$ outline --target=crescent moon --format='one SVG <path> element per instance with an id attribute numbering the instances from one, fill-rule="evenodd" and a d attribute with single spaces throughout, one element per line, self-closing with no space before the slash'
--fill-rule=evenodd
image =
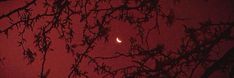
<path id="1" fill-rule="evenodd" d="M 116 39 L 117 43 L 122 43 L 122 41 L 117 37 Z"/>

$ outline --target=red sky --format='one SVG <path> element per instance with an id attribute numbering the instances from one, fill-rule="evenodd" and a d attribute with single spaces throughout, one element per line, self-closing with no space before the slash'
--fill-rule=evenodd
<path id="1" fill-rule="evenodd" d="M 154 44 L 160 43 L 164 43 L 168 51 L 170 50 L 175 51 L 179 47 L 181 39 L 184 35 L 183 24 L 193 26 L 200 25 L 197 23 L 210 19 L 215 22 L 223 21 L 234 20 L 234 8 L 233 10 L 234 5 L 234 1 L 230 0 L 207 0 L 209 1 L 201 0 L 181 0 L 181 2 L 177 4 L 173 4 L 171 0 L 159 0 L 163 11 L 167 13 L 169 12 L 169 9 L 174 9 L 176 17 L 189 19 L 184 21 L 177 21 L 170 27 L 166 26 L 164 18 L 159 20 L 161 24 L 160 29 L 160 35 L 155 29 L 150 35 L 149 42 L 152 44 L 148 44 L 152 47 L 156 45 Z M 40 72 L 40 68 L 42 59 L 41 60 L 41 55 L 33 45 L 33 37 L 34 32 L 27 31 L 27 35 L 25 37 L 27 38 L 27 42 L 26 46 L 32 48 L 33 51 L 37 52 L 36 60 L 32 64 L 28 65 L 24 57 L 22 48 L 18 47 L 17 42 L 19 38 L 17 35 L 18 30 L 9 31 L 8 39 L 4 34 L 0 34 L 0 57 L 5 57 L 4 65 L 0 65 L 0 78 L 37 78 Z M 123 22 L 119 21 L 115 21 L 109 25 L 111 25 L 111 30 L 109 40 L 109 42 L 104 42 L 103 40 L 96 42 L 97 46 L 91 51 L 91 55 L 96 56 L 106 56 L 113 55 L 115 51 L 122 52 L 127 51 L 129 46 L 129 42 L 128 40 L 131 36 L 135 37 L 137 33 L 133 26 Z M 66 78 L 70 70 L 71 65 L 74 61 L 74 57 L 71 53 L 67 53 L 64 47 L 65 47 L 64 40 L 58 40 L 58 35 L 55 31 L 50 34 L 53 41 L 52 47 L 55 51 L 48 52 L 46 64 L 46 69 L 50 69 L 51 71 L 48 78 Z M 5 2 L 0 2 L 0 15 L 1 15 L 23 5 L 23 1 L 18 0 L 9 0 Z M 124 58 L 120 58 L 114 61 L 107 63 L 111 66 L 118 67 L 129 65 L 130 61 Z M 227 48 L 233 47 L 234 41 L 225 42 L 220 45 L 221 46 L 220 51 L 225 51 L 229 49 Z M 77 30 L 75 37 L 74 42 L 81 43 L 81 32 L 79 32 L 81 27 L 77 26 L 75 28 L 76 32 Z M 6 19 L 0 19 L 0 29 L 5 27 L 9 24 Z M 93 72 L 89 67 L 93 65 L 88 65 L 85 63 L 82 64 L 82 68 L 88 71 Z M 74 22 L 73 26 L 78 25 L 83 25 L 75 21 L 79 19 L 78 15 L 77 17 L 72 17 Z M 121 44 L 116 43 L 116 37 L 118 37 L 122 40 Z M 44 8 L 38 7 L 33 12 L 39 12 Z M 223 74 L 215 74 L 214 78 L 217 78 L 218 76 L 225 77 Z M 82 51 L 83 49 L 82 47 L 78 47 L 75 51 Z M 91 77 L 98 77 L 96 74 L 90 73 Z M 149 25 L 146 29 L 154 22 L 144 24 Z M 17 18 L 15 15 L 13 18 Z"/>

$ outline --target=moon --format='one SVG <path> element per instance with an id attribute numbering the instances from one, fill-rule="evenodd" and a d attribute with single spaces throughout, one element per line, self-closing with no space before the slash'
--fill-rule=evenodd
<path id="1" fill-rule="evenodd" d="M 116 41 L 118 43 L 122 43 L 122 42 L 117 36 Z"/>

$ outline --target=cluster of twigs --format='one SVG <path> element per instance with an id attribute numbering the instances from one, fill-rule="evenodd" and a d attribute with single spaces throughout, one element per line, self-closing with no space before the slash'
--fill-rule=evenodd
<path id="1" fill-rule="evenodd" d="M 148 38 L 150 38 L 149 34 L 154 30 L 160 30 L 159 18 L 166 18 L 166 24 L 170 26 L 177 20 L 186 20 L 184 19 L 177 18 L 172 10 L 167 14 L 162 11 L 162 7 L 160 5 L 160 0 L 123 0 L 119 1 L 113 0 L 60 0 L 48 1 L 46 0 L 42 1 L 32 0 L 21 7 L 6 13 L 0 16 L 0 19 L 8 19 L 11 25 L 0 29 L 0 32 L 8 36 L 9 31 L 15 29 L 18 31 L 19 41 L 18 40 L 19 45 L 23 50 L 23 54 L 30 64 L 34 62 L 37 55 L 38 55 L 36 51 L 24 46 L 28 40 L 24 37 L 27 31 L 35 32 L 33 43 L 40 53 L 42 58 L 40 78 L 47 78 L 49 70 L 45 68 L 47 53 L 54 50 L 50 45 L 54 43 L 51 39 L 50 32 L 56 31 L 59 36 L 58 38 L 64 40 L 66 43 L 65 50 L 75 56 L 74 62 L 71 66 L 71 70 L 68 74 L 68 78 L 75 77 L 84 77 L 88 78 L 90 72 L 82 70 L 80 66 L 83 63 L 91 63 L 95 65 L 94 67 L 90 67 L 94 70 L 94 72 L 103 77 L 115 77 L 120 76 L 126 78 L 138 78 L 142 77 L 153 78 L 165 78 L 192 77 L 200 65 L 206 69 L 202 77 L 206 78 L 213 72 L 219 69 L 223 69 L 229 67 L 233 69 L 233 48 L 220 59 L 214 59 L 210 58 L 214 53 L 214 48 L 223 41 L 233 40 L 233 29 L 234 23 L 233 21 L 214 23 L 209 20 L 200 24 L 200 25 L 195 28 L 192 26 L 184 26 L 185 34 L 180 47 L 175 51 L 169 51 L 165 48 L 166 44 L 156 44 L 157 46 L 149 48 Z M 107 57 L 101 57 L 91 56 L 90 53 L 97 44 L 95 43 L 101 40 L 108 41 L 112 21 L 120 21 L 128 23 L 136 28 L 140 42 L 135 36 L 129 39 L 131 45 L 128 52 L 116 52 L 115 55 Z M 118 68 L 114 68 L 104 63 L 100 60 L 118 59 L 123 57 L 131 60 L 132 65 Z M 72 17 L 79 16 L 80 18 L 79 22 L 81 23 L 82 31 L 75 31 L 77 32 L 82 32 L 82 44 L 77 44 L 74 40 L 75 32 Z M 149 23 L 153 19 L 154 23 L 149 30 L 145 30 L 145 23 Z M 42 12 L 34 13 L 35 7 L 43 7 Z M 75 51 L 77 47 L 84 47 L 85 49 L 80 52 Z M 42 2 L 44 6 L 37 5 Z M 16 14 L 19 17 L 11 17 Z M 175 0 L 175 2 L 179 2 L 181 0 Z M 143 44 L 147 44 L 147 49 Z M 90 61 L 84 61 L 84 59 L 88 59 Z M 229 76 L 233 73 L 232 69 Z M 41 25 L 37 23 L 44 23 Z M 213 63 L 212 66 L 208 64 Z"/>

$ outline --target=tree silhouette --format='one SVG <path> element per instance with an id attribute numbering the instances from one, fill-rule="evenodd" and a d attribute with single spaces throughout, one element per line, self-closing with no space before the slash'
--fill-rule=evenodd
<path id="1" fill-rule="evenodd" d="M 55 32 L 59 35 L 58 38 L 65 41 L 65 48 L 68 54 L 74 55 L 74 63 L 71 64 L 70 71 L 67 75 L 68 78 L 81 77 L 89 78 L 90 71 L 86 71 L 81 68 L 81 64 L 94 65 L 89 69 L 92 69 L 94 73 L 104 78 L 113 78 L 117 77 L 130 78 L 191 78 L 195 75 L 197 70 L 204 69 L 204 73 L 200 76 L 203 78 L 207 78 L 214 72 L 218 70 L 223 70 L 229 73 L 230 78 L 233 78 L 233 60 L 234 54 L 233 47 L 226 52 L 215 51 L 215 48 L 221 43 L 227 41 L 233 41 L 234 38 L 233 33 L 234 20 L 215 22 L 209 20 L 198 23 L 196 26 L 184 25 L 184 35 L 181 39 L 181 44 L 176 50 L 170 51 L 166 46 L 172 44 L 154 44 L 155 46 L 150 46 L 151 42 L 147 41 L 152 38 L 152 34 L 161 34 L 160 29 L 165 23 L 168 28 L 172 27 L 176 21 L 185 21 L 190 19 L 179 17 L 175 14 L 174 9 L 167 9 L 168 13 L 164 11 L 161 2 L 163 0 L 122 0 L 118 1 L 112 0 L 56 0 L 52 1 L 48 0 L 32 0 L 26 3 L 22 6 L 0 15 L 0 20 L 8 20 L 9 25 L 1 27 L 0 30 L 1 35 L 9 36 L 9 33 L 14 30 L 18 32 L 18 45 L 22 48 L 24 57 L 28 62 L 28 64 L 32 64 L 36 60 L 37 56 L 42 56 L 39 78 L 47 78 L 51 70 L 52 69 L 46 68 L 47 54 L 55 50 L 51 46 L 53 43 L 51 32 Z M 116 20 L 133 26 L 136 31 L 137 35 L 129 38 L 130 46 L 126 52 L 113 51 L 113 56 L 95 56 L 91 55 L 91 51 L 98 45 L 97 42 L 102 40 L 108 43 L 112 25 Z M 119 59 L 124 58 L 129 60 L 132 62 L 127 66 L 116 68 L 102 61 L 116 62 L 113 59 Z M 32 32 L 33 42 L 34 46 L 29 47 L 25 46 L 30 39 L 25 38 L 28 32 Z M 82 33 L 81 36 L 82 40 L 78 42 L 75 40 L 76 33 Z M 179 4 L 182 0 L 172 0 L 171 3 Z M 224 54 L 222 57 L 212 58 L 216 54 Z M 73 24 L 78 21 L 81 24 L 78 27 Z M 85 49 L 81 51 L 76 51 L 76 49 L 81 47 Z M 4 64 L 3 61 L 6 58 L 0 58 L 0 63 Z M 81 27 L 79 31 L 74 28 Z M 39 6 L 40 12 L 36 11 Z M 2 3 L 8 0 L 1 0 Z M 79 17 L 77 21 L 75 17 Z M 150 27 L 146 25 L 150 23 Z M 158 33 L 152 32 L 157 31 Z"/>

